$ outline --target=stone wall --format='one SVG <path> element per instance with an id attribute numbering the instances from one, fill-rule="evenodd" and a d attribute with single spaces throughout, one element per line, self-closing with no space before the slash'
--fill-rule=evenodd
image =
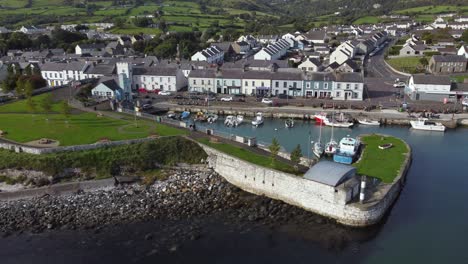
<path id="1" fill-rule="evenodd" d="M 79 151 L 95 149 L 103 147 L 139 143 L 154 140 L 154 138 L 148 137 L 149 138 L 144 138 L 118 141 L 102 142 L 84 145 L 68 146 L 62 147 L 42 148 L 29 146 L 18 144 L 12 142 L 0 141 L 0 148 L 14 151 L 19 153 L 22 152 L 26 153 L 39 155 L 43 154 L 47 154 L 66 151 Z"/>
<path id="2" fill-rule="evenodd" d="M 326 185 L 306 179 L 302 177 L 293 175 L 256 165 L 236 158 L 204 145 L 200 144 L 209 156 L 208 160 L 211 167 L 229 182 L 246 191 L 259 195 L 264 195 L 274 199 L 281 200 L 285 202 L 334 219 L 340 223 L 351 226 L 366 226 L 374 224 L 380 221 L 397 197 L 403 185 L 406 172 L 409 167 L 411 159 L 411 151 L 409 154 L 405 163 L 400 171 L 400 175 L 393 184 L 379 186 L 379 191 L 383 194 L 381 198 L 375 202 L 361 204 L 356 201 L 349 203 L 344 203 L 346 194 L 339 188 Z"/>

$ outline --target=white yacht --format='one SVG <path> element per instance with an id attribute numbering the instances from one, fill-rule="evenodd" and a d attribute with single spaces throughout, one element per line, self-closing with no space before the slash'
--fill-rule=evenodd
<path id="1" fill-rule="evenodd" d="M 335 162 L 347 164 L 349 164 L 353 163 L 360 146 L 360 141 L 356 139 L 352 138 L 349 135 L 340 140 L 339 147 L 333 157 Z"/>
<path id="2" fill-rule="evenodd" d="M 380 126 L 380 122 L 378 121 L 366 119 L 358 119 L 359 124 L 365 125 L 376 126 Z"/>
<path id="3" fill-rule="evenodd" d="M 236 126 L 238 126 L 243 123 L 244 117 L 243 115 L 237 115 L 236 118 Z"/>
<path id="4" fill-rule="evenodd" d="M 430 121 L 426 118 L 418 118 L 418 120 L 412 121 L 410 121 L 412 128 L 417 130 L 436 131 L 440 132 L 444 132 L 446 128 L 442 123 L 438 122 L 434 122 Z"/>

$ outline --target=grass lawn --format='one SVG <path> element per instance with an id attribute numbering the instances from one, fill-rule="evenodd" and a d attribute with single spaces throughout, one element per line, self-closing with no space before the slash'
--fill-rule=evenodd
<path id="1" fill-rule="evenodd" d="M 400 139 L 393 137 L 384 137 L 384 140 L 381 140 L 382 136 L 378 135 L 371 135 L 362 138 L 361 140 L 365 145 L 363 156 L 359 163 L 353 164 L 357 169 L 358 174 L 377 178 L 386 183 L 391 183 L 396 177 L 402 165 L 409 150 L 407 148 L 404 142 Z M 394 147 L 384 150 L 379 149 L 378 146 L 387 143 L 392 143 Z"/>
<path id="2" fill-rule="evenodd" d="M 401 14 L 410 13 L 434 14 L 446 13 L 451 12 L 455 12 L 460 11 L 464 12 L 468 11 L 468 6 L 459 6 L 443 5 L 439 5 L 431 6 L 433 5 L 429 6 L 424 6 L 406 9 L 396 11 L 395 13 Z"/>
<path id="3" fill-rule="evenodd" d="M 141 119 L 137 119 L 137 126 L 135 125 L 134 118 L 126 116 L 120 119 L 114 119 L 106 117 L 99 117 L 94 113 L 83 113 L 71 114 L 68 120 L 60 113 L 60 103 L 54 103 L 52 109 L 52 113 L 47 115 L 38 111 L 34 114 L 28 113 L 24 99 L 13 103 L 0 106 L 0 129 L 7 132 L 6 138 L 17 142 L 24 143 L 43 138 L 47 138 L 58 140 L 61 146 L 84 144 L 94 143 L 104 138 L 111 140 L 121 140 L 146 137 L 152 134 L 163 136 L 184 135 L 188 133 L 187 131 L 156 123 L 152 121 Z M 46 94 L 33 97 L 34 101 L 39 102 Z M 49 121 L 45 121 L 48 117 Z"/>
<path id="4" fill-rule="evenodd" d="M 408 57 L 391 58 L 387 59 L 387 61 L 392 67 L 399 71 L 410 73 L 419 73 L 424 72 L 423 66 L 420 62 L 420 58 L 423 58 L 420 56 L 410 56 Z"/>
<path id="5" fill-rule="evenodd" d="M 214 143 L 205 138 L 197 140 L 201 143 L 220 151 L 233 156 L 249 162 L 254 164 L 284 172 L 288 173 L 297 174 L 297 170 L 288 164 L 284 163 L 285 162 L 276 161 L 272 164 L 270 157 L 263 156 L 252 152 L 246 149 L 242 148 L 232 145 L 224 143 Z"/>
<path id="6" fill-rule="evenodd" d="M 465 79 L 468 79 L 468 75 L 456 75 L 449 77 L 459 83 L 463 83 Z"/>
<path id="7" fill-rule="evenodd" d="M 380 19 L 378 17 L 374 16 L 364 16 L 366 17 L 362 17 L 354 21 L 353 24 L 359 24 L 357 25 L 364 24 L 376 24 L 380 22 Z"/>

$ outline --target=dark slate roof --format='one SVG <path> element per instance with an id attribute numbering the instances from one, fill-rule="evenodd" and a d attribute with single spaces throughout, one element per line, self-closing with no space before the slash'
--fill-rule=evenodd
<path id="1" fill-rule="evenodd" d="M 304 178 L 310 180 L 317 182 L 334 187 L 338 186 L 340 184 L 351 177 L 355 175 L 356 169 L 352 166 L 337 163 L 329 161 L 320 161 L 311 168 L 305 173 Z"/>
<path id="2" fill-rule="evenodd" d="M 102 75 L 109 76 L 113 74 L 115 69 L 115 64 L 98 64 L 98 65 L 91 67 L 85 72 L 88 74 L 97 74 Z"/>
<path id="3" fill-rule="evenodd" d="M 246 65 L 250 67 L 265 67 L 265 68 L 269 67 L 273 64 L 275 64 L 280 68 L 290 68 L 290 67 L 287 60 L 269 60 L 271 61 L 263 60 L 249 60 L 251 61 L 246 61 Z"/>
<path id="4" fill-rule="evenodd" d="M 80 44 L 76 45 L 83 49 L 101 49 L 105 48 L 105 45 L 101 43 L 96 43 L 98 44 Z"/>
<path id="5" fill-rule="evenodd" d="M 163 76 L 176 76 L 178 68 L 176 67 L 137 67 L 133 68 L 133 75 L 144 75 Z"/>
<path id="6" fill-rule="evenodd" d="M 242 79 L 244 71 L 240 69 L 225 69 L 220 71 L 219 70 L 216 74 L 217 79 L 218 78 L 235 79 Z"/>
<path id="7" fill-rule="evenodd" d="M 307 62 L 307 60 L 309 61 L 314 64 L 314 65 L 318 67 L 322 65 L 320 61 L 316 58 L 310 58 L 310 57 L 306 59 Z"/>
<path id="8" fill-rule="evenodd" d="M 433 58 L 434 61 L 437 62 L 466 62 L 467 60 L 464 56 L 456 55 L 434 55 Z"/>
<path id="9" fill-rule="evenodd" d="M 110 79 L 110 80 L 103 81 L 99 84 L 103 84 L 104 85 L 113 91 L 119 90 L 121 89 L 120 87 L 114 79 Z"/>
<path id="10" fill-rule="evenodd" d="M 334 62 L 330 64 L 329 64 L 327 68 L 333 69 L 334 70 L 338 68 L 339 66 L 340 68 L 340 64 L 336 63 L 338 62 Z"/>
<path id="11" fill-rule="evenodd" d="M 84 70 L 85 71 L 89 66 L 86 62 L 78 61 L 75 61 L 67 63 L 62 63 L 48 62 L 41 65 L 40 64 L 40 69 L 43 71 L 61 71 L 65 70 L 78 71 Z"/>
<path id="12" fill-rule="evenodd" d="M 305 76 L 305 80 L 312 81 L 335 81 L 335 75 L 331 74 L 333 73 L 325 72 L 308 72 Z"/>
<path id="13" fill-rule="evenodd" d="M 216 71 L 213 69 L 205 69 L 203 70 L 191 70 L 189 74 L 189 78 L 215 78 Z"/>
<path id="14" fill-rule="evenodd" d="M 356 62 L 350 59 L 347 60 L 341 65 L 346 64 L 351 68 L 356 71 L 357 70 L 361 69 L 360 68 L 356 63 Z"/>
<path id="15" fill-rule="evenodd" d="M 317 31 L 311 30 L 304 34 L 304 37 L 309 40 L 324 40 L 326 33 L 325 31 Z"/>
<path id="16" fill-rule="evenodd" d="M 302 71 L 298 69 L 294 69 L 294 72 L 292 69 L 288 71 L 284 71 L 272 72 L 272 80 L 292 80 L 290 81 L 298 80 L 302 80 Z"/>
<path id="17" fill-rule="evenodd" d="M 425 84 L 444 85 L 450 85 L 451 83 L 450 78 L 447 76 L 443 76 L 425 75 L 422 74 L 418 75 L 413 75 L 413 80 L 415 84 Z"/>
<path id="18" fill-rule="evenodd" d="M 336 81 L 339 82 L 346 82 L 359 83 L 363 83 L 364 81 L 362 76 L 361 73 L 358 73 L 353 72 L 349 73 L 337 73 L 336 76 Z"/>

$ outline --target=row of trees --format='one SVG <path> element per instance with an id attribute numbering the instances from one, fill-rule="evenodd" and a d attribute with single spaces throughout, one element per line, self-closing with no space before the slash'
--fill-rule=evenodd
<path id="1" fill-rule="evenodd" d="M 40 74 L 40 70 L 36 67 L 27 66 L 24 70 L 16 69 L 13 65 L 9 65 L 7 69 L 7 75 L 5 80 L 1 84 L 1 88 L 3 92 L 7 93 L 12 91 L 16 91 L 17 96 L 24 96 L 31 95 L 34 90 L 40 88 L 45 87 L 47 84 Z"/>

